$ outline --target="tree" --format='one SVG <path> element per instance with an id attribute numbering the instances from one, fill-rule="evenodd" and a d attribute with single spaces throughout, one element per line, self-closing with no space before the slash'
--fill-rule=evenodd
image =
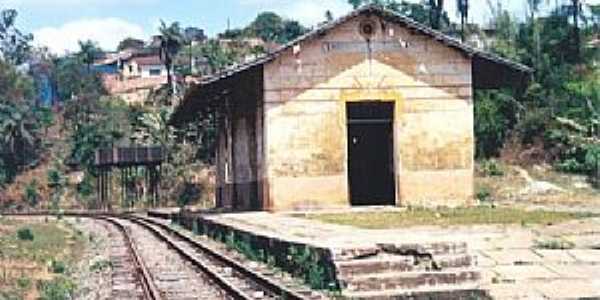
<path id="1" fill-rule="evenodd" d="M 574 48 L 575 46 L 574 53 L 574 61 L 579 62 L 581 58 L 581 37 L 579 23 L 582 16 L 581 12 L 582 10 L 582 5 L 581 0 L 571 0 L 571 5 L 573 28 L 573 34 Z"/>
<path id="2" fill-rule="evenodd" d="M 465 26 L 467 22 L 468 18 L 469 6 L 469 1 L 467 0 L 456 0 L 457 7 L 457 11 L 460 16 L 461 22 L 461 39 L 464 43 L 466 39 L 465 30 Z"/>
<path id="3" fill-rule="evenodd" d="M 38 116 L 35 112 L 34 90 L 31 78 L 20 73 L 11 65 L 0 60 L 0 158 L 1 164 L 5 169 L 2 176 L 6 181 L 10 181 L 17 172 L 19 168 L 23 166 L 27 163 L 35 160 L 38 148 L 36 145 L 39 139 L 39 135 Z"/>
<path id="4" fill-rule="evenodd" d="M 263 12 L 257 16 L 255 20 L 243 31 L 249 32 L 249 35 L 258 37 L 267 42 L 287 43 L 308 31 L 308 30 L 297 21 L 284 19 L 275 13 L 271 12 Z"/>
<path id="5" fill-rule="evenodd" d="M 600 30 L 599 25 L 600 27 L 600 4 L 595 5 L 589 4 L 589 7 L 591 15 L 591 20 L 593 24 L 593 30 L 597 32 Z"/>
<path id="6" fill-rule="evenodd" d="M 221 70 L 234 63 L 235 61 L 234 53 L 230 50 L 222 48 L 216 40 L 211 40 L 203 46 L 200 51 L 203 57 L 206 57 L 211 73 L 215 73 Z"/>
<path id="7" fill-rule="evenodd" d="M 48 186 L 51 190 L 51 194 L 52 208 L 54 210 L 58 210 L 59 208 L 60 199 L 64 191 L 63 188 L 65 183 L 63 175 L 59 169 L 55 167 L 48 170 L 47 173 L 47 181 Z"/>
<path id="8" fill-rule="evenodd" d="M 203 42 L 207 38 L 203 30 L 195 27 L 188 27 L 183 30 L 183 34 L 187 42 Z"/>
<path id="9" fill-rule="evenodd" d="M 118 51 L 122 51 L 128 49 L 134 49 L 138 50 L 144 48 L 145 42 L 142 40 L 129 37 L 120 42 L 117 48 Z"/>
<path id="10" fill-rule="evenodd" d="M 15 65 L 23 63 L 30 55 L 30 47 L 31 35 L 25 35 L 13 26 L 18 13 L 13 10 L 1 10 L 0 15 L 0 186 L 10 183 L 23 167 L 35 163 L 39 157 L 40 147 L 38 147 L 40 138 L 39 133 L 39 119 L 40 115 L 36 112 L 35 91 L 32 78 L 22 72 L 17 71 Z"/>
<path id="11" fill-rule="evenodd" d="M 173 68 L 173 60 L 181 48 L 184 43 L 184 40 L 181 29 L 178 22 L 174 22 L 167 26 L 165 22 L 161 20 L 161 25 L 159 29 L 160 33 L 160 56 L 167 70 L 167 80 L 168 86 L 172 88 L 171 92 L 174 93 L 175 89 L 172 76 Z"/>
<path id="12" fill-rule="evenodd" d="M 273 42 L 278 40 L 280 34 L 283 30 L 284 26 L 283 23 L 283 19 L 278 15 L 272 12 L 263 12 L 257 16 L 255 20 L 249 25 L 249 30 L 256 36 L 267 42 Z"/>
<path id="13" fill-rule="evenodd" d="M 80 49 L 77 55 L 82 62 L 86 65 L 87 71 L 89 73 L 91 73 L 91 66 L 94 62 L 97 57 L 102 53 L 102 50 L 98 47 L 97 43 L 90 40 L 85 41 L 80 41 L 78 42 Z"/>
<path id="14" fill-rule="evenodd" d="M 444 0 L 429 0 L 429 1 L 430 23 L 431 27 L 435 29 L 440 30 L 442 25 L 441 20 L 442 22 Z"/>
<path id="15" fill-rule="evenodd" d="M 538 25 L 536 21 L 536 14 L 539 10 L 539 6 L 543 0 L 527 0 L 530 12 L 530 21 L 532 29 L 532 33 L 533 41 L 535 44 L 535 66 L 538 66 L 540 59 L 540 52 L 541 52 L 539 40 L 540 39 L 539 34 L 539 30 Z"/>
<path id="16" fill-rule="evenodd" d="M 203 42 L 206 38 L 204 31 L 198 28 L 192 27 L 187 27 L 183 32 L 185 42 L 188 46 L 189 58 L 188 56 L 189 62 L 189 74 L 196 74 L 197 72 L 195 69 L 195 57 L 193 51 L 193 47 L 196 42 Z"/>
<path id="17" fill-rule="evenodd" d="M 30 52 L 31 48 L 30 44 L 33 39 L 32 34 L 23 34 L 20 30 L 15 27 L 15 22 L 18 15 L 16 10 L 9 9 L 7 10 L 0 10 L 0 59 L 3 59 L 10 63 L 17 65 L 22 64 L 27 58 Z"/>
<path id="18" fill-rule="evenodd" d="M 32 207 L 34 207 L 38 204 L 40 196 L 38 190 L 38 181 L 34 178 L 26 187 L 24 192 L 23 199 L 26 202 Z"/>
<path id="19" fill-rule="evenodd" d="M 20 153 L 23 161 L 22 155 L 25 147 L 34 147 L 36 140 L 34 131 L 36 128 L 35 120 L 29 106 L 16 103 L 11 104 L 0 104 L 0 119 L 2 122 L 0 126 L 0 130 L 3 134 L 2 139 L 3 144 L 8 145 L 8 150 L 14 154 Z"/>
<path id="20" fill-rule="evenodd" d="M 393 0 L 348 0 L 348 3 L 355 9 L 356 9 L 362 6 L 369 5 L 375 5 L 379 6 L 395 11 L 399 11 L 401 6 L 407 5 L 408 4 L 403 1 L 402 3 L 398 3 L 397 1 Z"/>
<path id="21" fill-rule="evenodd" d="M 329 10 L 327 10 L 325 14 L 325 18 L 326 22 L 332 22 L 334 20 L 333 13 Z"/>
<path id="22" fill-rule="evenodd" d="M 283 24 L 283 28 L 281 32 L 278 36 L 277 41 L 281 43 L 286 43 L 293 40 L 309 31 L 297 21 L 291 20 L 284 20 Z"/>

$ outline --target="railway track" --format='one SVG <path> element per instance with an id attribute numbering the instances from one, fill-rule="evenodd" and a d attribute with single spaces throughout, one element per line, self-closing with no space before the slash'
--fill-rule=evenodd
<path id="1" fill-rule="evenodd" d="M 165 224 L 145 218 L 131 216 L 126 218 L 150 231 L 158 238 L 168 245 L 182 257 L 206 274 L 210 279 L 214 283 L 224 290 L 228 296 L 234 299 L 241 299 L 245 300 L 258 299 L 286 299 L 293 300 L 307 299 L 304 295 L 288 289 L 266 277 L 249 269 L 243 265 L 200 243 L 174 230 Z"/>
<path id="2" fill-rule="evenodd" d="M 110 263 L 112 267 L 112 282 L 111 299 L 136 299 L 159 300 L 160 296 L 154 284 L 150 279 L 149 273 L 143 262 L 139 253 L 133 245 L 128 228 L 116 221 L 109 218 L 100 217 L 97 218 L 110 224 L 106 227 L 111 238 L 110 243 L 111 250 Z"/>
<path id="3" fill-rule="evenodd" d="M 150 300 L 167 299 L 183 300 L 192 299 L 237 299 L 242 300 L 273 299 L 300 300 L 310 299 L 310 295 L 297 292 L 286 287 L 207 246 L 171 228 L 166 224 L 147 218 L 131 215 L 78 214 L 73 216 L 93 218 L 109 223 L 120 232 L 111 240 L 111 263 L 113 267 L 113 288 L 110 299 L 146 299 Z"/>

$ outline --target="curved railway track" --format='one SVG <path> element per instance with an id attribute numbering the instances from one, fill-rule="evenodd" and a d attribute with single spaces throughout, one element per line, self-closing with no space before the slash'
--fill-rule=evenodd
<path id="1" fill-rule="evenodd" d="M 111 257 L 110 261 L 113 269 L 111 299 L 137 299 L 156 300 L 161 299 L 160 295 L 153 282 L 147 269 L 142 260 L 141 256 L 135 247 L 131 238 L 128 228 L 116 221 L 110 218 L 98 217 L 98 219 L 105 221 L 118 230 L 117 237 L 111 238 Z M 111 229 L 107 230 L 112 233 Z"/>
<path id="2" fill-rule="evenodd" d="M 116 277 L 112 280 L 118 284 L 114 286 L 110 299 L 146 299 L 150 300 L 169 299 L 237 299 L 241 300 L 274 299 L 300 300 L 309 299 L 310 297 L 290 289 L 255 271 L 200 242 L 185 235 L 163 223 L 147 218 L 131 215 L 104 215 L 84 213 L 85 214 L 65 214 L 69 216 L 86 217 L 104 221 L 109 223 L 119 230 L 122 236 L 112 241 L 112 248 L 116 253 L 111 260 Z M 22 216 L 41 214 L 18 214 Z"/>

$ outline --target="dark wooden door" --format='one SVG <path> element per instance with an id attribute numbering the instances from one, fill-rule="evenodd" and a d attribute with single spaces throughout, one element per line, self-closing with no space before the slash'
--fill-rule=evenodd
<path id="1" fill-rule="evenodd" d="M 349 103 L 347 107 L 348 125 L 348 177 L 352 205 L 395 205 L 395 195 L 393 147 L 393 103 L 381 102 L 362 102 L 360 103 Z"/>

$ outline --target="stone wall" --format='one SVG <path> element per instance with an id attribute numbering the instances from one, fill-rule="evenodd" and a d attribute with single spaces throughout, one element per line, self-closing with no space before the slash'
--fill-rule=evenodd
<path id="1" fill-rule="evenodd" d="M 344 207 L 348 205 L 346 103 L 353 101 L 391 101 L 395 103 L 394 137 L 396 181 L 396 201 L 397 205 L 452 206 L 471 204 L 473 195 L 473 160 L 474 150 L 471 60 L 457 50 L 450 48 L 431 38 L 406 29 L 400 25 L 385 22 L 376 17 L 360 16 L 333 29 L 321 37 L 305 41 L 264 66 L 264 100 L 265 168 L 260 174 L 263 180 L 271 210 Z M 375 24 L 376 32 L 369 44 L 359 32 L 361 21 Z"/>

